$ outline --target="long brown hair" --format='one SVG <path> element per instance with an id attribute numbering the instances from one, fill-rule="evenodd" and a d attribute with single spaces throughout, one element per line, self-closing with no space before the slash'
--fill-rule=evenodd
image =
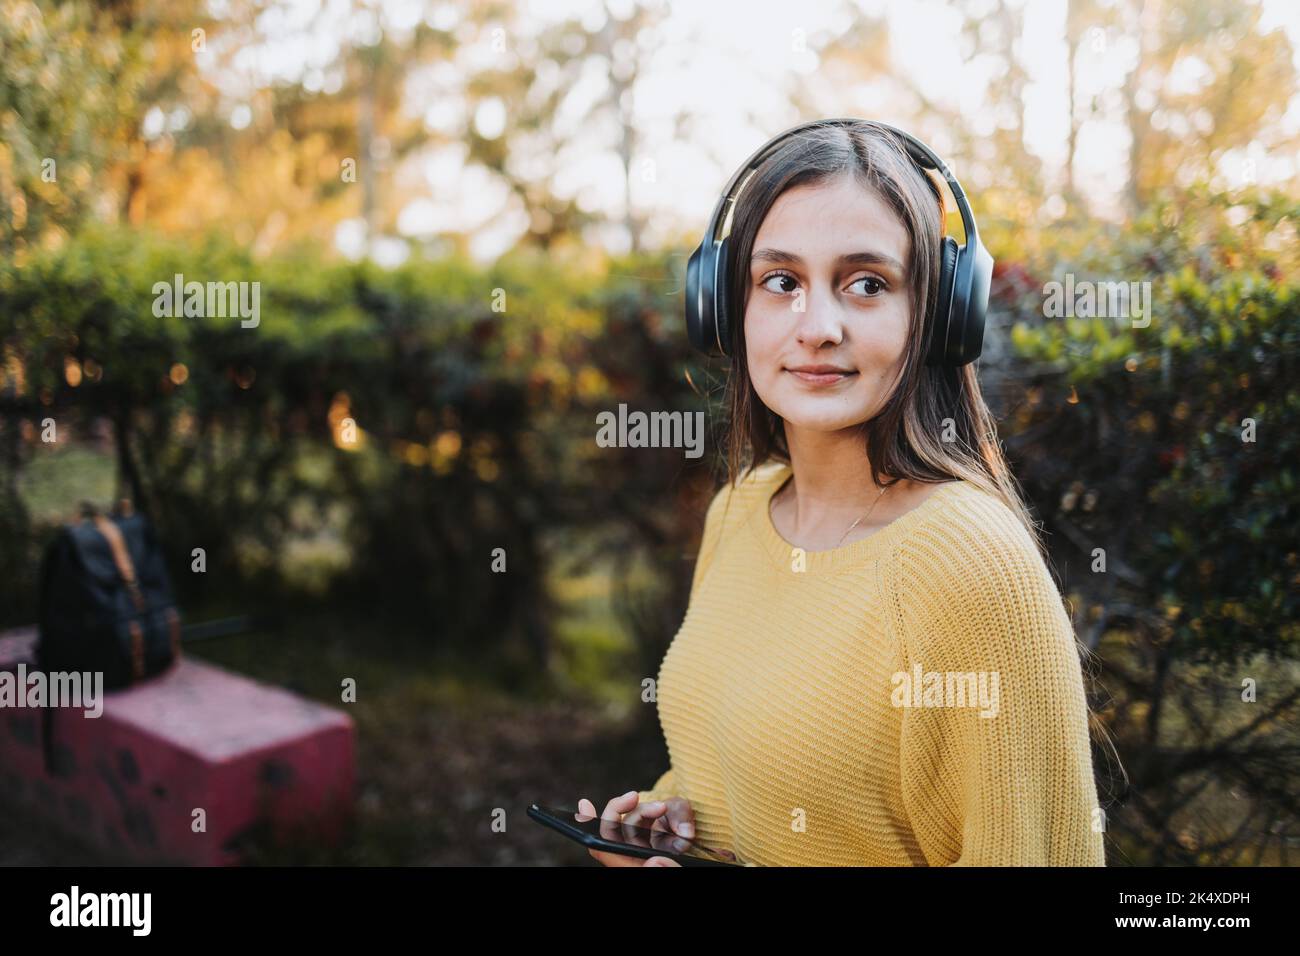
<path id="1" fill-rule="evenodd" d="M 749 262 L 757 232 L 777 198 L 789 189 L 820 183 L 844 174 L 853 175 L 897 212 L 910 237 L 910 260 L 907 264 L 911 315 L 901 374 L 895 389 L 879 413 L 861 426 L 876 484 L 883 485 L 882 474 L 926 484 L 961 478 L 997 496 L 1014 512 L 1046 560 L 1046 551 L 997 438 L 996 424 L 983 398 L 973 363 L 956 368 L 924 365 L 931 324 L 924 321 L 938 295 L 944 198 L 936 182 L 915 166 L 893 131 L 867 120 L 848 126 L 816 127 L 784 140 L 749 177 L 734 206 L 728 248 L 728 301 L 736 304 L 730 325 L 733 335 L 726 404 L 730 407 L 725 438 L 728 476 L 733 482 L 768 460 L 790 462 L 781 418 L 762 403 L 748 375 L 743 318 L 751 290 Z"/>

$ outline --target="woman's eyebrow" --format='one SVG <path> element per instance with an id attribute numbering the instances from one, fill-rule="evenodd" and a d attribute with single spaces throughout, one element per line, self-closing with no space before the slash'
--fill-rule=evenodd
<path id="1" fill-rule="evenodd" d="M 837 260 L 838 264 L 881 265 L 889 267 L 901 273 L 905 272 L 904 268 L 898 260 L 883 253 L 872 251 L 864 251 L 841 255 Z M 752 253 L 751 263 L 766 262 L 799 265 L 803 264 L 803 260 L 796 254 L 777 249 L 765 248 Z"/>

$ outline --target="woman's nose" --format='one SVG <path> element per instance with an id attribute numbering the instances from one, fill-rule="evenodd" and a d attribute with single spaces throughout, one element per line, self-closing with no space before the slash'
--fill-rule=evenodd
<path id="1" fill-rule="evenodd" d="M 795 299 L 791 306 L 796 316 L 795 331 L 799 342 L 810 347 L 816 347 L 828 342 L 838 344 L 843 339 L 843 319 L 840 305 L 830 293 L 814 291 L 809 291 L 802 299 Z"/>

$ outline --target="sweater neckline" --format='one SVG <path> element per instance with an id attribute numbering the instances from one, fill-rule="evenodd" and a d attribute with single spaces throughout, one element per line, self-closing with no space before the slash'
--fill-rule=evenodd
<path id="1" fill-rule="evenodd" d="M 831 571 L 858 565 L 877 558 L 906 535 L 910 530 L 943 505 L 947 498 L 966 482 L 956 479 L 942 483 L 921 503 L 872 534 L 834 549 L 804 552 L 804 565 L 808 571 Z M 782 461 L 759 490 L 757 505 L 750 524 L 768 555 L 780 569 L 789 570 L 796 546 L 784 539 L 772 522 L 770 510 L 771 500 L 792 473 L 792 466 Z"/>

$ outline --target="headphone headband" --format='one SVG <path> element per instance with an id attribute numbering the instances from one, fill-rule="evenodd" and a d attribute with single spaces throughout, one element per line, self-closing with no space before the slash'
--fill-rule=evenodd
<path id="1" fill-rule="evenodd" d="M 934 330 L 927 364 L 964 365 L 980 356 L 993 260 L 980 241 L 977 224 L 962 186 L 945 163 L 927 144 L 903 130 L 881 122 L 842 117 L 805 122 L 790 128 L 758 148 L 730 178 L 710 217 L 705 237 L 688 262 L 686 289 L 686 318 L 692 345 L 710 355 L 728 355 L 729 325 L 726 251 L 728 238 L 718 234 L 731 212 L 746 180 L 777 147 L 792 137 L 814 128 L 871 126 L 896 136 L 907 154 L 919 168 L 937 171 L 949 185 L 963 222 L 966 243 L 959 247 L 954 239 L 945 235 L 940 248 L 941 273 L 939 291 L 933 315 Z"/>

